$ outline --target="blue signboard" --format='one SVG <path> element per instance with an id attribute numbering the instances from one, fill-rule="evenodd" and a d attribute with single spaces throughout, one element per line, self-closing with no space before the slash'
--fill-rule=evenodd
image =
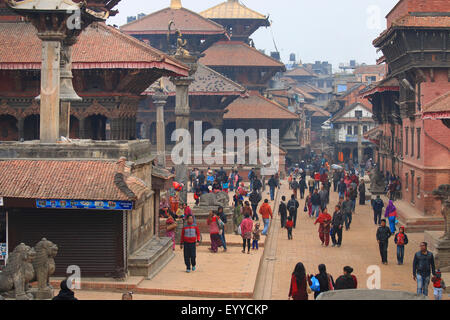
<path id="1" fill-rule="evenodd" d="M 133 201 L 103 201 L 81 200 L 56 200 L 52 199 L 50 200 L 40 199 L 36 199 L 36 207 L 39 208 L 69 209 L 81 209 L 114 210 L 133 210 Z"/>

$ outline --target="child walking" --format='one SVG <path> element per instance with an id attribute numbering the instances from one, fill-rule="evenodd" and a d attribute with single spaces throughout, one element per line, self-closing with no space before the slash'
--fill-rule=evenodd
<path id="1" fill-rule="evenodd" d="M 402 226 L 399 229 L 399 231 L 395 236 L 394 240 L 397 245 L 397 256 L 398 264 L 401 265 L 403 264 L 405 247 L 408 243 L 408 238 L 406 234 L 405 233 L 405 228 L 406 227 Z"/>
<path id="2" fill-rule="evenodd" d="M 286 227 L 288 235 L 288 240 L 292 240 L 293 239 L 292 234 L 292 230 L 294 225 L 291 215 L 290 217 L 289 215 L 288 220 L 286 223 Z"/>
<path id="3" fill-rule="evenodd" d="M 442 300 L 443 291 L 446 289 L 445 283 L 443 279 L 441 277 L 441 272 L 442 271 L 438 270 L 436 271 L 436 275 L 432 277 L 432 281 L 434 289 L 434 294 L 435 300 Z"/>
<path id="4" fill-rule="evenodd" d="M 256 223 L 253 231 L 253 235 L 252 250 L 258 250 L 259 248 L 258 241 L 259 243 L 261 231 L 260 228 L 260 223 Z"/>
<path id="5" fill-rule="evenodd" d="M 187 224 L 183 227 L 180 242 L 180 247 L 182 250 L 184 246 L 184 258 L 186 266 L 186 271 L 187 273 L 191 272 L 191 265 L 192 267 L 192 271 L 196 271 L 196 246 L 198 246 L 200 242 L 200 232 L 198 226 L 194 224 L 194 220 L 192 215 L 187 216 Z"/>

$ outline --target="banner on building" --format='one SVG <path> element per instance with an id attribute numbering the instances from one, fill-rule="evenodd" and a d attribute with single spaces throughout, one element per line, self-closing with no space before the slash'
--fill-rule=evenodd
<path id="1" fill-rule="evenodd" d="M 39 208 L 69 209 L 81 209 L 114 210 L 133 210 L 133 202 L 129 201 L 103 201 L 81 200 L 58 200 L 50 199 L 52 200 L 44 199 L 36 199 L 36 207 Z"/>

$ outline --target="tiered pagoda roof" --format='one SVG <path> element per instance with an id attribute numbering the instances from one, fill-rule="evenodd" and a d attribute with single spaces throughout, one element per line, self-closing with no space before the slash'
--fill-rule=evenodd
<path id="1" fill-rule="evenodd" d="M 95 23 L 82 32 L 78 41 L 74 46 L 73 55 L 73 69 L 160 69 L 168 75 L 187 75 L 187 67 L 176 60 L 132 37 L 125 35 L 118 30 L 103 23 Z M 28 22 L 5 22 L 0 24 L 0 44 L 0 69 L 12 70 L 23 69 L 33 70 L 41 68 L 41 41 L 37 36 L 37 30 Z"/>

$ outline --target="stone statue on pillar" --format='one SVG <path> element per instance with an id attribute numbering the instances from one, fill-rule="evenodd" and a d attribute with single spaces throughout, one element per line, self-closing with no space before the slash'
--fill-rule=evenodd
<path id="1" fill-rule="evenodd" d="M 447 185 L 442 185 L 437 189 L 433 191 L 433 195 L 440 200 L 442 204 L 441 211 L 444 218 L 444 235 L 440 239 L 436 247 L 437 252 L 435 256 L 436 258 L 436 266 L 441 269 L 442 272 L 450 272 L 450 184 L 445 184 Z"/>

